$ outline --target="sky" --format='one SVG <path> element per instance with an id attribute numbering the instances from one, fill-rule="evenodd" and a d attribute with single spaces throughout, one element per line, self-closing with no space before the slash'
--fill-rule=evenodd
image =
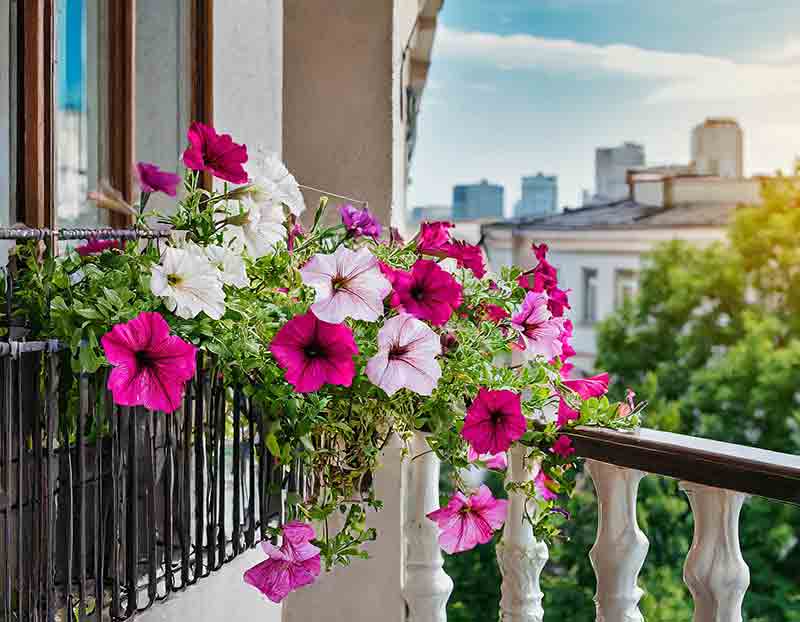
<path id="1" fill-rule="evenodd" d="M 744 130 L 745 174 L 760 174 L 791 169 L 795 156 L 800 154 L 800 3 L 796 0 L 470 0 L 446 0 L 439 20 L 430 72 L 420 111 L 418 140 L 411 172 L 408 206 L 452 203 L 452 185 L 486 179 L 505 186 L 506 214 L 520 196 L 520 176 L 541 173 L 558 175 L 560 205 L 578 206 L 582 189 L 594 190 L 594 149 L 634 141 L 645 145 L 647 164 L 688 163 L 691 128 L 710 116 L 736 117 Z"/>

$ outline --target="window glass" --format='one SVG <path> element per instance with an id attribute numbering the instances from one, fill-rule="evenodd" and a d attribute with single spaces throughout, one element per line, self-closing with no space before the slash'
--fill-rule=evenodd
<path id="1" fill-rule="evenodd" d="M 598 275 L 596 269 L 584 268 L 583 273 L 583 322 L 589 324 L 594 323 L 597 319 L 597 313 Z"/>
<path id="2" fill-rule="evenodd" d="M 97 226 L 107 222 L 107 215 L 87 200 L 87 193 L 96 187 L 103 174 L 101 140 L 101 125 L 103 84 L 100 60 L 103 37 L 101 30 L 101 14 L 102 0 L 57 0 L 55 17 L 56 39 L 55 45 L 56 67 L 54 91 L 55 105 L 54 137 L 56 182 L 55 187 L 56 222 L 60 227 L 81 226 Z"/>
<path id="3" fill-rule="evenodd" d="M 638 281 L 637 273 L 633 270 L 623 269 L 618 269 L 615 273 L 615 308 L 621 308 L 626 301 L 634 297 L 637 293 Z"/>

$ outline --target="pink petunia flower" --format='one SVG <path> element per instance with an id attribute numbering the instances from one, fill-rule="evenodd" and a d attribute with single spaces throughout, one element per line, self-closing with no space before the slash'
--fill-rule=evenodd
<path id="1" fill-rule="evenodd" d="M 468 497 L 459 491 L 450 500 L 447 506 L 429 513 L 426 517 L 437 523 L 440 530 L 439 541 L 441 548 L 446 552 L 452 554 L 469 550 L 480 544 L 488 542 L 495 531 L 501 528 L 505 520 L 508 501 L 494 498 L 486 485 L 481 485 L 475 494 Z"/>
<path id="2" fill-rule="evenodd" d="M 378 333 L 378 353 L 367 362 L 366 373 L 371 382 L 382 389 L 390 396 L 404 388 L 421 395 L 430 395 L 436 387 L 441 376 L 441 368 L 436 358 L 442 351 L 439 336 L 426 324 L 410 315 L 402 313 L 387 320 Z"/>
<path id="3" fill-rule="evenodd" d="M 626 391 L 626 397 L 625 401 L 620 403 L 618 409 L 618 415 L 620 418 L 624 418 L 628 416 L 636 409 L 635 398 L 635 393 L 632 389 L 628 388 Z"/>
<path id="4" fill-rule="evenodd" d="M 571 439 L 568 436 L 560 435 L 551 448 L 551 452 L 565 459 L 575 452 Z"/>
<path id="5" fill-rule="evenodd" d="M 481 461 L 487 469 L 505 470 L 508 465 L 506 452 L 502 452 L 495 454 L 479 454 L 469 445 L 467 455 L 467 461 L 472 462 Z"/>
<path id="6" fill-rule="evenodd" d="M 498 324 L 511 315 L 503 308 L 497 305 L 493 304 L 487 304 L 485 307 L 485 314 L 487 319 L 493 323 Z"/>
<path id="7" fill-rule="evenodd" d="M 540 468 L 538 473 L 534 479 L 534 487 L 539 497 L 546 501 L 556 500 L 558 497 L 557 493 L 553 491 L 554 481 L 545 473 L 544 469 Z"/>
<path id="8" fill-rule="evenodd" d="M 421 224 L 417 242 L 417 251 L 421 254 L 433 254 L 440 253 L 451 241 L 451 236 L 449 231 L 454 225 L 449 222 L 440 221 L 438 222 L 425 222 Z"/>
<path id="9" fill-rule="evenodd" d="M 462 303 L 462 288 L 452 275 L 442 269 L 434 262 L 429 260 L 420 259 L 415 262 L 410 272 L 395 271 L 392 281 L 394 292 L 391 304 L 420 319 L 425 320 L 436 326 L 445 324 L 450 318 L 453 312 Z"/>
<path id="10" fill-rule="evenodd" d="M 383 299 L 393 290 L 391 284 L 381 272 L 377 260 L 367 248 L 362 248 L 355 252 L 341 245 L 333 254 L 315 254 L 300 271 L 303 283 L 313 288 L 316 293 L 316 299 L 310 310 L 321 320 L 336 324 L 348 318 L 373 322 L 383 315 L 384 309 Z"/>
<path id="11" fill-rule="evenodd" d="M 583 400 L 604 395 L 608 391 L 609 377 L 608 373 L 603 373 L 590 378 L 571 380 L 565 380 L 563 383 L 566 387 L 578 394 Z M 557 424 L 560 428 L 565 425 L 570 421 L 579 419 L 579 412 L 572 408 L 562 396 L 559 402 Z"/>
<path id="12" fill-rule="evenodd" d="M 122 248 L 122 243 L 118 240 L 99 240 L 95 238 L 89 238 L 86 244 L 75 247 L 75 251 L 81 256 L 83 257 L 101 254 L 105 250 Z"/>
<path id="13" fill-rule="evenodd" d="M 241 145 L 234 142 L 229 134 L 218 134 L 213 128 L 196 121 L 191 124 L 188 133 L 189 144 L 183 155 L 183 161 L 187 168 L 197 171 L 206 171 L 220 179 L 239 184 L 248 182 L 248 176 L 243 166 L 248 159 L 246 145 Z"/>
<path id="14" fill-rule="evenodd" d="M 548 295 L 543 292 L 528 292 L 519 310 L 512 318 L 511 323 L 512 327 L 519 332 L 518 346 L 530 356 L 543 355 L 547 361 L 562 354 L 562 344 L 560 338 L 564 329 L 564 318 L 554 318 L 547 307 Z"/>
<path id="15" fill-rule="evenodd" d="M 345 204 L 338 209 L 343 223 L 348 233 L 353 237 L 359 237 L 364 236 L 376 239 L 380 237 L 382 230 L 381 224 L 373 214 L 365 207 L 359 210 L 350 204 Z"/>
<path id="16" fill-rule="evenodd" d="M 155 164 L 143 162 L 137 163 L 137 173 L 141 190 L 146 193 L 162 192 L 170 196 L 175 197 L 177 193 L 177 185 L 181 182 L 181 177 L 174 173 L 162 170 Z"/>
<path id="17" fill-rule="evenodd" d="M 508 390 L 491 390 L 481 387 L 476 397 L 469 406 L 461 434 L 478 454 L 490 453 L 495 454 L 508 450 L 512 443 L 523 436 L 527 428 L 527 422 L 521 410 L 521 395 Z"/>
<path id="18" fill-rule="evenodd" d="M 113 367 L 108 380 L 108 388 L 112 393 L 115 404 L 126 406 L 144 406 L 149 409 L 171 413 L 181 405 L 185 382 L 194 376 L 196 365 L 196 348 L 175 335 L 170 335 L 170 327 L 160 314 L 155 312 L 143 312 L 127 323 L 117 324 L 100 339 L 106 357 Z"/>
<path id="19" fill-rule="evenodd" d="M 293 385 L 298 392 L 305 393 L 316 391 L 326 383 L 350 387 L 355 373 L 354 357 L 358 352 L 351 330 L 343 324 L 330 324 L 319 319 L 311 312 L 290 319 L 277 333 L 270 344 L 271 352 L 285 372 L 285 380 Z"/>
<path id="20" fill-rule="evenodd" d="M 262 542 L 262 547 L 268 558 L 247 570 L 244 575 L 244 581 L 257 589 L 272 602 L 279 603 L 291 592 L 299 588 L 313 583 L 321 571 L 320 549 L 309 542 L 315 538 L 315 532 L 310 525 L 297 521 L 293 521 L 283 526 L 283 543 L 279 549 L 267 541 Z"/>
<path id="21" fill-rule="evenodd" d="M 548 293 L 557 286 L 557 269 L 547 261 L 546 256 L 549 247 L 545 244 L 537 245 L 533 244 L 532 249 L 538 262 L 535 268 L 524 273 L 517 279 L 518 284 L 524 289 L 530 291 L 540 292 L 544 291 Z"/>
<path id="22" fill-rule="evenodd" d="M 459 267 L 467 268 L 471 270 L 476 278 L 480 279 L 486 274 L 486 270 L 484 260 L 483 253 L 480 247 L 476 245 L 471 245 L 461 241 L 455 241 L 444 247 L 445 256 L 455 259 Z"/>

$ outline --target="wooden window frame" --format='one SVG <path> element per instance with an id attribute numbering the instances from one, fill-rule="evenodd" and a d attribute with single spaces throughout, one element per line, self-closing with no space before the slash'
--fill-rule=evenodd
<path id="1" fill-rule="evenodd" d="M 56 222 L 55 205 L 54 89 L 55 63 L 55 0 L 26 0 L 18 3 L 16 71 L 17 97 L 17 131 L 16 220 L 30 227 L 52 228 Z M 133 200 L 135 188 L 134 166 L 135 158 L 136 0 L 107 0 L 108 28 L 106 77 L 107 135 L 105 158 L 109 180 L 128 202 Z M 191 16 L 191 111 L 193 120 L 213 124 L 213 0 L 190 0 Z M 119 214 L 111 214 L 111 226 L 122 227 L 130 224 L 129 219 Z M 210 187 L 211 178 L 205 175 L 202 180 L 204 187 Z"/>

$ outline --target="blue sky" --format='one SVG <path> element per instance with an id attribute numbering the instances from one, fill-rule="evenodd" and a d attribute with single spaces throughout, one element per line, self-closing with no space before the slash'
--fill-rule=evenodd
<path id="1" fill-rule="evenodd" d="M 488 179 L 505 185 L 507 211 L 520 194 L 520 176 L 540 171 L 559 175 L 560 203 L 577 205 L 581 188 L 594 189 L 594 149 L 631 140 L 645 144 L 648 164 L 688 162 L 690 129 L 709 115 L 738 117 L 745 133 L 745 170 L 750 174 L 788 170 L 800 149 L 800 2 L 793 0 L 491 0 L 446 0 L 440 19 L 427 90 L 423 99 L 408 205 L 450 204 L 453 184 Z"/>

